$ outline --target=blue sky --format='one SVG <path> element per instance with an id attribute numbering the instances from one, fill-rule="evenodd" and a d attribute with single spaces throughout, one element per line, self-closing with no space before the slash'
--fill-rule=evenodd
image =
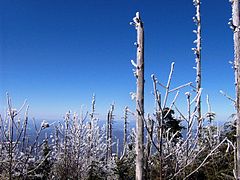
<path id="1" fill-rule="evenodd" d="M 104 118 L 111 103 L 115 101 L 116 109 L 116 115 L 121 116 L 123 109 L 127 104 L 133 111 L 135 104 L 131 99 L 129 93 L 135 91 L 135 79 L 133 75 L 130 60 L 136 57 L 136 48 L 134 44 L 136 37 L 135 28 L 129 25 L 137 10 L 141 13 L 145 28 L 145 75 L 146 83 L 145 98 L 146 112 L 152 112 L 154 107 L 152 89 L 151 74 L 156 74 L 159 80 L 164 83 L 166 82 L 171 62 L 175 61 L 175 69 L 173 79 L 173 87 L 190 81 L 195 82 L 195 62 L 193 53 L 191 49 L 194 45 L 195 34 L 191 32 L 195 27 L 191 17 L 196 13 L 191 0 L 172 1 L 124 0 L 120 1 L 108 0 L 91 0 L 87 1 L 79 0 L 20 0 L 11 0 L 7 1 L 1 0 L 0 5 L 1 14 L 0 25 L 0 77 L 1 109 L 5 108 L 5 92 L 9 92 L 15 105 L 19 107 L 26 98 L 30 106 L 31 115 L 40 118 L 60 118 L 67 110 L 78 111 L 83 103 L 86 108 L 90 107 L 92 94 L 96 93 L 97 105 L 97 112 Z M 205 96 L 209 94 L 213 110 L 217 113 L 218 119 L 225 120 L 234 110 L 232 104 L 220 94 L 218 90 L 223 90 L 234 97 L 234 80 L 233 71 L 228 61 L 233 59 L 233 48 L 232 33 L 227 23 L 231 15 L 231 8 L 228 0 L 202 1 L 202 67 L 203 105 L 205 110 Z M 185 106 L 184 92 L 190 89 L 184 89 L 180 94 L 178 104 L 183 110 Z"/>

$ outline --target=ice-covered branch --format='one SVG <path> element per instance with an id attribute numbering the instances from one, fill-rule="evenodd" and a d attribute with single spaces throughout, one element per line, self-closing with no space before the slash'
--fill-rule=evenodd
<path id="1" fill-rule="evenodd" d="M 225 91 L 220 90 L 220 93 L 228 99 L 234 103 L 234 106 L 236 104 L 236 100 L 235 100 L 224 92 Z"/>

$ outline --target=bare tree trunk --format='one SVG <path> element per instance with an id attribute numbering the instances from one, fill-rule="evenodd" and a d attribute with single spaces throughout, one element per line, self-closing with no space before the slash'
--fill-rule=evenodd
<path id="1" fill-rule="evenodd" d="M 94 118 L 95 113 L 96 99 L 95 94 L 93 94 L 92 101 L 92 112 L 90 114 L 90 148 L 92 148 L 93 141 L 92 143 L 94 135 L 93 133 L 95 132 L 93 132 L 94 124 L 95 116 Z"/>
<path id="2" fill-rule="evenodd" d="M 196 6 L 196 14 L 194 17 L 194 21 L 196 24 L 197 28 L 198 29 L 193 31 L 196 33 L 197 39 L 193 42 L 196 43 L 196 48 L 193 48 L 194 52 L 194 53 L 196 56 L 195 61 L 196 59 L 196 89 L 197 93 L 199 93 L 201 88 L 201 21 L 200 8 L 200 4 L 201 4 L 200 0 L 195 0 L 193 1 L 195 8 Z M 202 121 L 201 116 L 201 97 L 200 99 L 197 103 L 197 108 L 198 126 L 201 128 Z"/>
<path id="3" fill-rule="evenodd" d="M 109 132 L 110 122 L 110 111 L 108 111 L 107 118 L 106 134 L 106 140 L 107 148 L 106 161 L 108 161 L 110 152 L 109 153 L 110 146 L 109 148 L 110 144 L 109 146 L 110 142 L 109 144 L 109 139 L 110 135 L 109 134 L 110 130 Z"/>
<path id="4" fill-rule="evenodd" d="M 9 96 L 7 95 L 8 108 L 9 114 L 9 128 L 8 133 L 9 133 L 8 137 L 9 147 L 8 152 L 9 150 L 8 154 L 9 158 L 9 169 L 8 167 L 9 180 L 12 180 L 12 176 L 13 160 L 13 126 L 15 114 L 14 110 L 12 109 L 11 100 Z"/>
<path id="5" fill-rule="evenodd" d="M 89 127 L 88 142 L 88 146 L 89 144 L 88 151 L 88 164 L 91 164 L 92 162 L 91 158 L 92 154 L 92 152 L 91 152 L 93 147 L 94 128 L 95 112 L 96 102 L 96 98 L 95 94 L 93 94 L 91 106 L 92 106 L 92 109 L 90 115 L 89 113 L 90 117 Z"/>
<path id="6" fill-rule="evenodd" d="M 152 147 L 153 131 L 154 122 L 150 117 L 148 114 L 148 120 L 147 125 L 146 125 L 148 130 L 147 139 L 146 150 L 145 148 L 146 152 L 145 155 L 146 153 L 145 171 L 147 172 L 145 173 L 146 177 L 145 179 L 150 179 L 150 175 L 149 171 L 148 162 L 150 158 L 152 148 L 150 147 Z"/>
<path id="7" fill-rule="evenodd" d="M 136 73 L 137 81 L 136 102 L 136 112 L 137 110 L 136 119 L 136 180 L 141 180 L 143 179 L 144 159 L 144 153 L 143 149 L 144 139 L 144 125 L 143 121 L 144 115 L 144 35 L 143 24 L 140 18 L 139 12 L 137 12 L 135 17 L 133 19 L 137 32 L 137 62 Z"/>
<path id="8" fill-rule="evenodd" d="M 9 122 L 10 120 L 9 131 L 9 179 L 12 180 L 12 176 L 13 160 L 13 124 L 14 118 L 12 114 L 12 112 L 10 112 L 11 116 L 10 114 L 10 118 Z M 8 109 L 11 111 L 12 111 L 12 109 Z"/>
<path id="9" fill-rule="evenodd" d="M 240 24 L 239 15 L 240 17 L 239 8 L 239 0 L 232 0 L 232 27 L 234 31 L 233 37 L 234 43 L 234 64 L 235 76 L 235 80 L 236 100 L 236 109 L 237 113 L 236 120 L 237 127 L 236 132 L 237 141 L 236 156 L 236 165 L 235 163 L 236 171 L 235 169 L 236 173 L 237 179 L 240 179 L 240 66 L 239 68 L 240 60 Z"/>
<path id="10" fill-rule="evenodd" d="M 59 153 L 59 130 L 57 126 L 55 126 L 55 140 L 56 138 L 55 143 L 56 149 L 56 153 Z"/>
<path id="11" fill-rule="evenodd" d="M 155 98 L 156 110 L 156 119 L 158 124 L 157 129 L 157 138 L 159 154 L 159 162 L 160 160 L 159 169 L 159 180 L 162 180 L 163 176 L 162 167 L 163 169 L 162 163 L 163 165 L 163 150 L 162 146 L 163 136 L 163 115 L 161 101 L 161 96 L 158 90 L 157 89 L 157 80 L 154 75 L 152 75 L 153 83 L 154 94 Z"/>
<path id="12" fill-rule="evenodd" d="M 186 148 L 186 165 L 188 164 L 189 158 L 189 138 L 191 135 L 191 123 L 190 125 L 191 119 L 191 106 L 190 97 L 190 93 L 186 93 L 187 99 L 187 103 L 188 109 L 187 107 L 188 111 L 187 109 L 188 113 L 187 122 L 187 135 L 186 139 L 187 137 Z M 184 176 L 186 176 L 186 172 L 184 172 Z"/>
<path id="13" fill-rule="evenodd" d="M 127 123 L 128 113 L 128 107 L 125 107 L 124 114 L 124 134 L 123 145 L 124 149 L 123 152 L 127 151 L 126 150 L 127 142 L 127 125 L 128 121 Z"/>
<path id="14" fill-rule="evenodd" d="M 26 149 L 25 148 L 26 134 L 26 130 L 28 123 L 28 115 L 26 114 L 24 122 L 24 128 L 23 132 L 24 130 L 22 141 L 22 152 L 25 152 Z"/>
<path id="15" fill-rule="evenodd" d="M 111 107 L 108 113 L 107 122 L 107 160 L 109 160 L 112 156 L 112 123 L 113 117 L 114 105 L 111 105 Z"/>
<path id="16" fill-rule="evenodd" d="M 68 176 L 69 170 L 69 160 L 68 151 L 69 145 L 68 147 L 69 141 L 68 142 L 69 138 L 69 126 L 70 114 L 70 110 L 67 114 L 66 112 L 65 122 L 65 126 L 66 130 L 65 128 L 64 141 L 64 167 L 65 175 Z"/>
<path id="17" fill-rule="evenodd" d="M 110 113 L 110 117 L 109 130 L 109 154 L 111 158 L 112 156 L 112 138 L 113 140 L 112 135 L 112 122 L 113 124 L 112 120 L 113 122 L 113 117 L 114 105 L 111 105 Z"/>
<path id="18" fill-rule="evenodd" d="M 150 157 L 151 153 L 152 142 L 153 136 L 153 130 L 154 122 L 149 116 L 148 118 L 147 126 L 148 130 L 147 138 L 146 153 L 146 159 L 148 159 Z"/>

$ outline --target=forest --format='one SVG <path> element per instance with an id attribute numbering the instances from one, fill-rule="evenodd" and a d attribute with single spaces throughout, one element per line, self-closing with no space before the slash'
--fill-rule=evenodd
<path id="1" fill-rule="evenodd" d="M 176 87 L 172 87 L 172 82 L 175 64 L 174 62 L 169 65 L 169 75 L 166 79 L 166 84 L 160 82 L 155 74 L 151 75 L 154 104 L 154 114 L 145 113 L 144 99 L 145 84 L 144 61 L 144 24 L 139 12 L 133 17 L 130 28 L 136 28 L 136 61 L 132 59 L 129 65 L 133 66 L 133 75 L 136 81 L 136 91 L 130 95 L 135 104 L 135 109 L 130 109 L 127 105 L 123 111 L 122 117 L 124 125 L 122 132 L 123 136 L 114 138 L 113 124 L 115 119 L 115 103 L 111 104 L 107 113 L 103 126 L 97 112 L 97 97 L 93 95 L 90 109 L 79 113 L 70 111 L 65 114 L 64 118 L 52 123 L 45 120 L 38 124 L 29 114 L 29 107 L 26 101 L 19 109 L 16 109 L 10 94 L 6 93 L 6 101 L 7 109 L 5 113 L 0 115 L 0 179 L 5 180 L 45 180 L 49 179 L 58 180 L 110 180 L 114 179 L 125 180 L 153 180 L 157 179 L 161 180 L 168 179 L 178 180 L 187 179 L 200 179 L 221 180 L 240 179 L 240 56 L 240 0 L 229 0 L 232 8 L 232 17 L 228 23 L 233 34 L 234 60 L 233 65 L 235 81 L 233 85 L 236 97 L 233 98 L 221 90 L 223 97 L 235 106 L 235 111 L 230 120 L 221 125 L 216 124 L 216 114 L 212 110 L 210 96 L 203 100 L 202 95 L 203 88 L 202 84 L 201 53 L 202 49 L 201 0 L 193 0 L 193 7 L 195 11 L 193 22 L 196 28 L 192 31 L 196 37 L 192 50 L 195 56 L 196 71 L 195 82 L 187 82 Z M 179 107 L 177 103 L 180 91 L 185 94 L 186 107 Z M 135 127 L 130 129 L 129 122 L 132 117 L 135 121 Z"/>

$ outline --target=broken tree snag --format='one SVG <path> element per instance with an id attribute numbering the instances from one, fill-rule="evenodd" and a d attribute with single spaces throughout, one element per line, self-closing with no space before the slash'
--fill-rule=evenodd
<path id="1" fill-rule="evenodd" d="M 239 67 L 240 61 L 240 24 L 239 15 L 240 17 L 239 8 L 239 0 L 232 0 L 230 1 L 232 4 L 232 18 L 231 27 L 233 30 L 234 50 L 234 65 L 235 81 L 236 101 L 235 105 L 236 105 L 236 123 L 237 127 L 236 130 L 236 143 L 237 143 L 235 159 L 235 171 L 236 179 L 240 179 L 240 76 L 240 71 Z"/>
<path id="2" fill-rule="evenodd" d="M 139 12 L 137 12 L 135 17 L 133 18 L 133 22 L 135 26 L 137 33 L 137 51 L 136 76 L 137 80 L 136 101 L 136 180 L 141 180 L 143 179 L 144 159 L 144 152 L 143 148 L 144 140 L 144 124 L 143 120 L 144 116 L 144 33 L 143 24 L 140 17 Z"/>
<path id="3" fill-rule="evenodd" d="M 196 92 L 199 93 L 201 88 L 201 75 L 202 77 L 201 70 L 201 20 L 200 7 L 201 3 L 200 0 L 193 0 L 193 3 L 196 9 L 196 13 L 193 19 L 197 27 L 197 29 L 192 32 L 196 33 L 196 40 L 193 42 L 196 43 L 196 48 L 193 48 L 194 53 L 196 56 L 195 61 L 196 59 Z M 201 110 L 201 96 L 199 100 L 199 101 L 195 102 L 197 103 L 197 111 L 198 125 L 201 130 L 202 123 Z"/>

